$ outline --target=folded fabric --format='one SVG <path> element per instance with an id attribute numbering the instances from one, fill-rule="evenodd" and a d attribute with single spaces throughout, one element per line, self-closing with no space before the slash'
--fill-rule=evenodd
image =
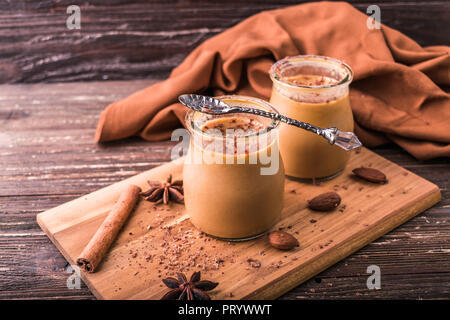
<path id="1" fill-rule="evenodd" d="M 310 54 L 328 56 L 342 60 L 351 66 L 354 72 L 354 81 L 351 85 L 350 95 L 351 103 L 356 122 L 355 131 L 366 146 L 373 147 L 392 141 L 419 159 L 428 159 L 436 157 L 450 157 L 450 95 L 438 86 L 450 86 L 450 46 L 422 47 L 403 34 L 384 25 L 379 29 L 368 29 L 367 16 L 345 2 L 315 2 L 259 13 L 202 43 L 173 71 L 168 79 L 133 94 L 108 106 L 102 113 L 98 124 L 95 140 L 99 142 L 114 140 L 136 135 L 148 140 L 161 140 L 170 138 L 171 131 L 183 124 L 186 109 L 177 102 L 177 97 L 182 93 L 235 94 L 246 95 L 269 99 L 272 85 L 268 71 L 274 62 L 287 56 Z"/>

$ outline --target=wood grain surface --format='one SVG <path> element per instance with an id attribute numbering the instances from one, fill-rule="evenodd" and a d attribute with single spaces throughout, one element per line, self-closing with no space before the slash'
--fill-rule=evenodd
<path id="1" fill-rule="evenodd" d="M 301 3 L 306 1 L 288 0 L 276 1 L 272 0 L 252 1 L 244 0 L 218 1 L 195 0 L 185 1 L 105 0 L 83 1 L 61 0 L 34 1 L 30 0 L 0 1 L 0 83 L 66 82 L 71 81 L 145 79 L 143 78 L 161 79 L 167 77 L 170 71 L 182 61 L 186 55 L 202 42 L 260 11 L 279 8 Z M 450 44 L 450 26 L 448 19 L 450 12 L 450 1 L 400 1 L 388 0 L 376 1 L 358 0 L 350 2 L 359 10 L 365 13 L 369 5 L 377 4 L 381 10 L 381 22 L 404 33 L 422 45 Z M 67 6 L 76 4 L 81 8 L 81 30 L 68 30 L 66 26 Z"/>
<path id="2" fill-rule="evenodd" d="M 66 282 L 71 273 L 66 272 L 67 262 L 36 223 L 36 214 L 169 161 L 172 142 L 147 142 L 136 138 L 99 145 L 93 143 L 94 132 L 100 111 L 109 103 L 154 82 L 150 80 L 134 81 L 55 84 L 0 85 L 0 299 L 50 299 L 61 298 L 93 299 L 93 295 L 84 284 L 78 289 L 67 289 Z M 446 159 L 418 162 L 399 148 L 391 145 L 374 150 L 379 154 L 438 185 L 444 198 L 440 203 L 282 296 L 281 299 L 444 299 L 450 296 L 450 162 Z M 381 268 L 381 290 L 367 290 L 367 266 L 374 264 Z"/>

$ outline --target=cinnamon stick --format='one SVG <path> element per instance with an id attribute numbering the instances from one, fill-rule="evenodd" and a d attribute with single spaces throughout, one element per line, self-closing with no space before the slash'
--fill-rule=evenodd
<path id="1" fill-rule="evenodd" d="M 77 260 L 77 265 L 81 268 L 90 273 L 93 273 L 100 263 L 102 259 L 115 239 L 118 233 L 139 199 L 139 195 L 142 189 L 134 185 L 128 185 L 122 193 L 108 215 L 80 255 Z"/>

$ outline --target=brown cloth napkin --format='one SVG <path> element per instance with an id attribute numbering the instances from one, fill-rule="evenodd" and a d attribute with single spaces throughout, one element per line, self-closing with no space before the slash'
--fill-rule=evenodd
<path id="1" fill-rule="evenodd" d="M 356 122 L 356 133 L 365 145 L 371 147 L 383 144 L 391 140 L 419 159 L 427 159 L 443 156 L 450 157 L 450 95 L 438 87 L 450 85 L 450 48 L 446 46 L 435 46 L 423 48 L 406 36 L 395 30 L 382 25 L 381 29 L 369 29 L 366 22 L 369 17 L 345 2 L 316 2 L 262 12 L 251 17 L 222 33 L 211 38 L 200 45 L 173 71 L 168 79 L 137 92 L 126 98 L 109 105 L 102 113 L 97 129 L 95 140 L 99 142 L 113 140 L 138 135 L 147 140 L 161 140 L 170 138 L 171 131 L 183 123 L 186 109 L 177 102 L 177 97 L 184 93 L 205 92 L 216 95 L 231 93 L 260 97 L 266 99 L 270 97 L 272 83 L 267 72 L 274 62 L 287 56 L 303 54 L 313 54 L 333 57 L 344 61 L 352 67 L 355 74 L 350 93 L 351 103 Z"/>

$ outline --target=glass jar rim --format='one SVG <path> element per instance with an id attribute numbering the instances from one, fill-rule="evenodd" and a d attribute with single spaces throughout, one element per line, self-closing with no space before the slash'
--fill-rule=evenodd
<path id="1" fill-rule="evenodd" d="M 353 71 L 350 66 L 342 61 L 327 56 L 313 55 L 298 55 L 296 56 L 288 56 L 282 59 L 275 62 L 271 67 L 269 72 L 271 80 L 287 87 L 295 88 L 314 89 L 322 89 L 333 88 L 348 84 L 353 80 Z M 306 60 L 326 62 L 342 68 L 346 71 L 346 76 L 337 83 L 333 84 L 322 85 L 312 86 L 296 84 L 287 81 L 283 81 L 283 77 L 280 73 L 282 67 L 289 64 L 294 64 L 297 62 L 308 61 Z"/>
<path id="2" fill-rule="evenodd" d="M 226 95 L 222 96 L 214 97 L 221 100 L 240 100 L 244 102 L 248 101 L 258 106 L 268 108 L 267 112 L 268 111 L 276 113 L 279 113 L 275 107 L 268 102 L 261 99 L 247 96 L 235 95 Z M 193 124 L 195 116 L 202 113 L 198 111 L 190 110 L 186 113 L 185 122 L 187 129 L 190 133 L 196 134 L 210 138 L 212 137 L 216 139 L 227 139 L 227 136 L 215 136 L 209 135 L 202 130 L 197 126 Z M 271 131 L 278 128 L 280 124 L 280 120 L 275 120 L 273 118 L 271 124 L 267 126 L 263 129 L 253 133 L 242 135 L 235 138 L 240 139 L 255 137 L 259 136 L 262 134 L 267 134 Z"/>

